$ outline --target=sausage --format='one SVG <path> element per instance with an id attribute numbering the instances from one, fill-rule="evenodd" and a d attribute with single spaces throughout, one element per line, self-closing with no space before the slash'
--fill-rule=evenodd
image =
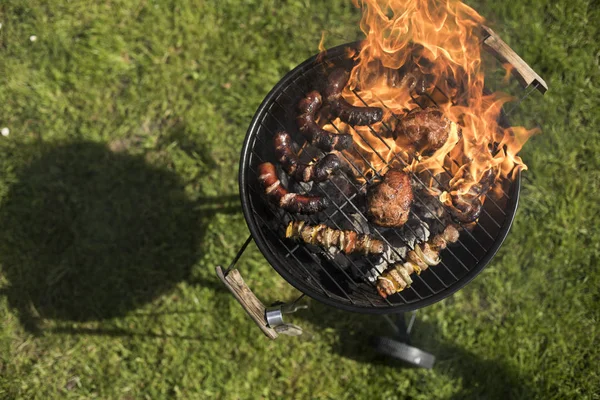
<path id="1" fill-rule="evenodd" d="M 316 114 L 322 105 L 322 98 L 319 92 L 313 91 L 307 94 L 298 104 L 298 108 L 301 114 L 297 118 L 297 124 L 301 133 L 302 133 L 308 142 L 325 152 L 329 152 L 333 150 L 344 150 L 351 146 L 353 142 L 351 134 L 335 134 L 321 128 L 316 121 Z"/>
<path id="2" fill-rule="evenodd" d="M 342 96 L 342 92 L 349 79 L 349 73 L 345 70 L 341 68 L 337 68 L 329 74 L 325 92 L 326 102 L 330 105 L 332 114 L 341 120 L 351 125 L 370 125 L 382 120 L 383 114 L 383 109 L 376 107 L 357 107 L 349 104 Z"/>
<path id="3" fill-rule="evenodd" d="M 328 179 L 340 168 L 341 164 L 339 158 L 334 154 L 328 154 L 319 160 L 317 163 L 308 165 L 300 163 L 298 155 L 294 151 L 292 147 L 292 140 L 290 135 L 284 131 L 280 131 L 274 137 L 274 144 L 276 157 L 278 161 L 282 166 L 286 173 L 298 181 L 307 182 L 311 181 L 322 182 Z"/>
<path id="4" fill-rule="evenodd" d="M 289 193 L 283 186 L 277 176 L 276 169 L 272 163 L 266 162 L 258 165 L 259 180 L 269 200 L 276 204 L 281 208 L 292 213 L 309 214 L 320 212 L 329 206 L 329 201 L 325 198 L 318 196 L 301 195 L 297 193 Z"/>

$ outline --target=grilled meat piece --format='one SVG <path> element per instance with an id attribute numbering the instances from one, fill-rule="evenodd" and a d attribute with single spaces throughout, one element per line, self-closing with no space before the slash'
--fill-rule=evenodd
<path id="1" fill-rule="evenodd" d="M 367 208 L 370 221 L 380 226 L 387 227 L 401 227 L 408 219 L 410 209 L 413 199 L 413 195 L 410 176 L 401 170 L 391 170 L 384 176 L 383 181 L 369 188 L 367 195 Z"/>
<path id="2" fill-rule="evenodd" d="M 300 162 L 298 156 L 292 147 L 292 140 L 290 135 L 286 132 L 282 131 L 277 133 L 274 138 L 274 144 L 276 157 L 287 174 L 298 181 L 307 182 L 311 181 L 322 182 L 328 179 L 340 168 L 341 164 L 339 158 L 334 154 L 328 154 L 322 158 L 317 163 L 307 165 Z"/>
<path id="3" fill-rule="evenodd" d="M 407 261 L 402 264 L 398 263 L 387 269 L 382 275 L 378 277 L 377 286 L 378 293 L 384 298 L 393 294 L 400 292 L 411 285 L 412 281 L 410 275 L 416 272 L 418 276 L 422 270 L 426 270 L 430 266 L 438 265 L 441 261 L 438 253 L 446 247 L 448 243 L 455 243 L 459 238 L 459 230 L 453 225 L 448 225 L 443 232 L 437 235 L 428 241 L 415 246 L 414 250 L 410 251 L 407 256 Z"/>
<path id="4" fill-rule="evenodd" d="M 427 151 L 432 153 L 441 148 L 448 139 L 452 123 L 440 110 L 433 108 L 428 108 L 423 110 L 416 109 L 411 111 L 399 121 L 394 131 L 397 143 L 410 153 L 418 152 L 422 153 Z"/>
<path id="5" fill-rule="evenodd" d="M 342 96 L 342 92 L 348 81 L 350 76 L 348 72 L 341 68 L 337 68 L 329 74 L 325 92 L 326 102 L 330 105 L 332 114 L 341 120 L 351 125 L 369 125 L 382 120 L 383 115 L 383 109 L 376 107 L 357 107 L 349 104 Z"/>
<path id="6" fill-rule="evenodd" d="M 304 221 L 291 221 L 286 230 L 286 238 L 302 241 L 308 244 L 317 245 L 325 249 L 334 246 L 346 254 L 354 253 L 371 254 L 379 254 L 383 252 L 385 247 L 384 243 L 368 235 L 362 234 L 349 230 L 338 230 L 327 226 L 323 224 L 313 226 L 309 225 Z"/>
<path id="7" fill-rule="evenodd" d="M 446 205 L 451 215 L 456 221 L 468 224 L 476 221 L 481 214 L 483 207 L 482 197 L 486 195 L 493 185 L 495 180 L 495 169 L 491 168 L 480 178 L 478 183 L 470 187 L 467 193 L 463 194 L 452 194 L 450 197 L 451 205 Z"/>
<path id="8" fill-rule="evenodd" d="M 283 209 L 292 213 L 311 214 L 319 212 L 323 210 L 329 206 L 329 201 L 325 198 L 317 196 L 313 196 L 301 195 L 297 193 L 289 193 L 283 186 L 277 176 L 276 169 L 272 163 L 265 162 L 258 166 L 259 181 L 262 185 L 269 200 Z"/>
<path id="9" fill-rule="evenodd" d="M 329 152 L 333 150 L 344 150 L 351 146 L 353 142 L 351 134 L 335 134 L 321 128 L 316 121 L 318 112 L 322 105 L 322 98 L 319 92 L 313 91 L 307 94 L 298 104 L 298 108 L 301 114 L 297 118 L 297 124 L 301 133 L 303 134 L 307 141 L 325 152 Z"/>
<path id="10" fill-rule="evenodd" d="M 450 213 L 455 220 L 462 223 L 471 223 L 477 220 L 481 213 L 483 205 L 479 197 L 466 194 L 468 195 L 452 195 L 451 197 L 452 205 L 448 206 L 447 207 Z"/>

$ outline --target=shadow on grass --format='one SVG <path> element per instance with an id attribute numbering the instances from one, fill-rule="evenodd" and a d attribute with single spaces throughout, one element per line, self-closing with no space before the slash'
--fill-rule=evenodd
<path id="1" fill-rule="evenodd" d="M 39 333 L 39 320 L 90 321 L 118 317 L 154 299 L 172 288 L 179 282 L 189 279 L 191 268 L 201 253 L 201 243 L 206 220 L 216 213 L 238 213 L 239 206 L 227 206 L 229 198 L 189 200 L 184 191 L 184 185 L 176 174 L 150 165 L 142 157 L 112 152 L 104 145 L 88 142 L 79 142 L 55 147 L 44 151 L 18 173 L 16 182 L 9 190 L 0 207 L 0 261 L 9 286 L 2 290 L 12 308 L 17 311 L 22 325 L 30 332 Z"/>
<path id="2" fill-rule="evenodd" d="M 435 371 L 462 381 L 462 389 L 451 398 L 460 399 L 482 398 L 489 399 L 529 399 L 534 397 L 527 377 L 520 376 L 518 371 L 501 360 L 483 358 L 443 338 L 434 322 L 424 322 L 419 320 L 419 312 L 411 334 L 411 345 L 436 356 Z M 309 309 L 300 311 L 290 318 L 302 327 L 302 319 L 320 328 L 335 329 L 339 336 L 337 341 L 331 345 L 331 350 L 344 357 L 363 363 L 392 366 L 400 369 L 412 369 L 413 367 L 401 361 L 378 354 L 372 345 L 373 336 L 385 336 L 395 339 L 395 332 L 383 316 L 358 314 L 345 312 L 311 301 Z"/>

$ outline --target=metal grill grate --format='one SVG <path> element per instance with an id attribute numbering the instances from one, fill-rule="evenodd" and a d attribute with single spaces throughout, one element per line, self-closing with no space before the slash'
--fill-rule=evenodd
<path id="1" fill-rule="evenodd" d="M 457 244 L 444 250 L 441 255 L 442 262 L 413 277 L 414 283 L 402 292 L 384 299 L 379 296 L 374 288 L 375 284 L 367 279 L 365 270 L 354 257 L 340 253 L 339 257 L 333 258 L 320 249 L 284 239 L 287 222 L 300 218 L 276 207 L 265 199 L 258 181 L 257 166 L 262 162 L 275 160 L 272 142 L 275 132 L 286 130 L 296 143 L 303 143 L 304 139 L 296 127 L 297 103 L 307 92 L 316 89 L 315 82 L 323 82 L 326 76 L 325 63 L 350 69 L 353 63 L 345 58 L 344 51 L 348 44 L 329 50 L 323 63 L 317 63 L 314 57 L 301 64 L 283 78 L 266 98 L 254 117 L 245 141 L 240 166 L 240 188 L 244 213 L 251 232 L 259 248 L 270 263 L 288 282 L 304 293 L 321 301 L 347 310 L 380 313 L 406 311 L 422 307 L 448 296 L 466 284 L 480 272 L 494 255 L 508 232 L 517 207 L 520 184 L 520 173 L 513 182 L 505 181 L 498 199 L 487 196 L 480 219 L 472 230 L 464 229 Z M 367 218 L 355 204 L 356 197 L 371 183 L 382 176 L 382 171 L 376 169 L 363 157 L 364 163 L 371 168 L 372 176 L 363 176 L 365 184 L 358 184 L 344 173 L 339 173 L 340 181 L 332 180 L 317 187 L 316 192 L 330 200 L 333 205 L 323 212 L 304 218 L 311 224 L 324 223 L 336 229 L 347 229 L 348 225 L 359 231 L 357 216 L 366 222 Z M 388 239 L 375 229 L 370 233 L 393 249 Z M 415 193 L 415 202 L 428 210 L 428 204 Z M 374 261 L 364 256 L 361 261 L 375 271 Z M 375 129 L 369 128 L 374 136 L 387 146 L 386 142 Z M 399 240 L 412 249 L 396 230 L 391 230 Z M 426 186 L 418 176 L 411 174 L 413 181 Z M 415 220 L 423 222 L 418 213 L 410 213 Z M 347 193 L 340 185 L 346 185 L 354 193 Z M 395 160 L 406 166 L 401 157 L 394 155 Z M 405 260 L 395 249 L 398 259 Z M 362 138 L 367 147 L 372 144 Z M 435 100 L 430 96 L 429 101 L 435 104 Z M 352 160 L 342 155 L 352 165 Z M 429 171 L 432 179 L 438 179 Z M 407 223 L 406 229 L 414 229 Z M 389 124 L 384 127 L 391 131 Z"/>

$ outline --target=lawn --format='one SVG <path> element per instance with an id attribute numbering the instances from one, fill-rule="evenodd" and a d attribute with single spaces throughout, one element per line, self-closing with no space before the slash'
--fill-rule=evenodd
<path id="1" fill-rule="evenodd" d="M 239 205 L 237 181 L 239 151 L 252 116 L 267 92 L 288 70 L 316 52 L 322 30 L 327 30 L 327 47 L 360 39 L 359 12 L 350 1 L 196 0 L 2 0 L 0 10 L 0 128 L 8 127 L 9 136 L 0 136 L 0 398 L 204 399 L 307 398 L 331 399 L 376 398 L 447 399 L 451 398 L 600 399 L 600 155 L 600 7 L 596 0 L 478 1 L 468 2 L 490 20 L 496 31 L 546 79 L 551 91 L 524 102 L 524 116 L 544 130 L 527 144 L 521 155 L 529 166 L 515 223 L 503 247 L 488 268 L 456 296 L 419 311 L 413 342 L 438 356 L 434 370 L 409 369 L 377 357 L 368 346 L 369 334 L 388 332 L 382 317 L 340 312 L 308 299 L 309 309 L 291 317 L 309 333 L 299 338 L 266 339 L 215 277 L 214 265 L 228 263 L 249 234 Z M 238 263 L 247 282 L 265 303 L 292 299 L 299 294 L 273 271 L 253 244 Z"/>

